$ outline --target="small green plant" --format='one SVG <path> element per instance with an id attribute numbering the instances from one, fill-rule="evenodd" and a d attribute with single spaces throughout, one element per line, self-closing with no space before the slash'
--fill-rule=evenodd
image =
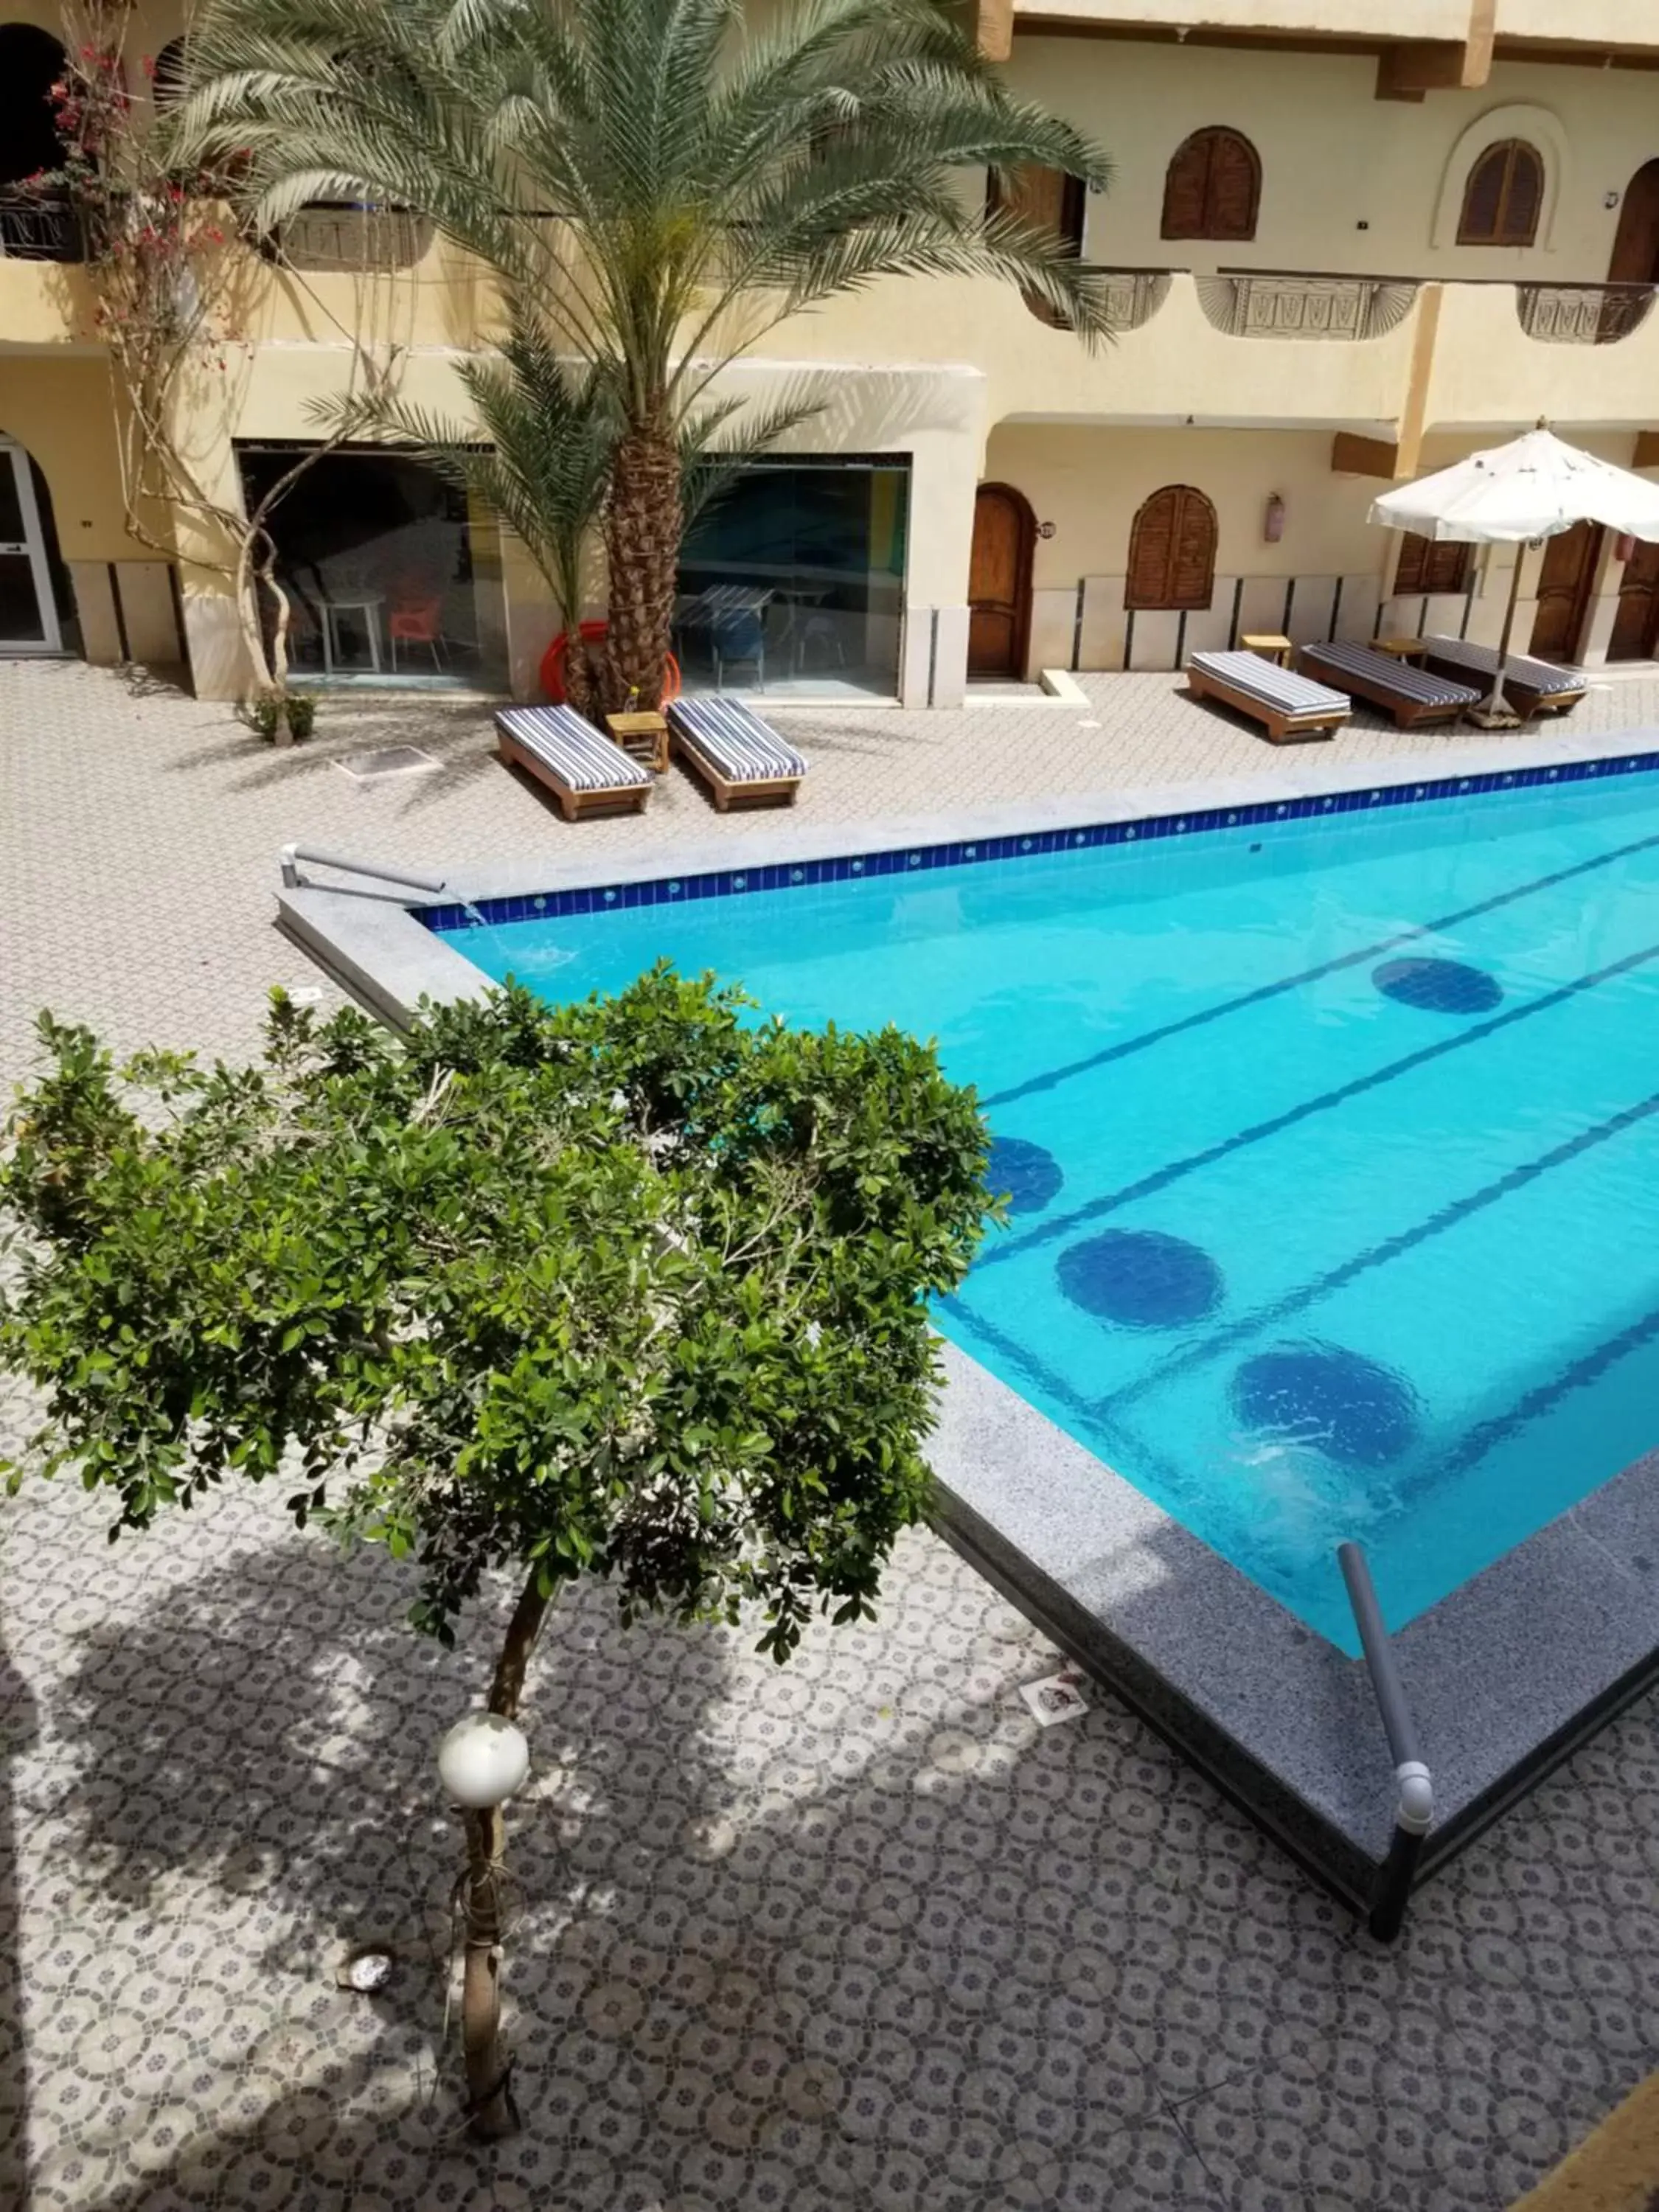
<path id="1" fill-rule="evenodd" d="M 235 1071 L 154 1050 L 121 1066 L 89 1030 L 40 1017 L 46 1071 L 21 1094 L 0 1146 L 0 1222 L 15 1236 L 0 1283 L 0 1368 L 27 1375 L 44 1396 L 42 1428 L 0 1482 L 70 1466 L 110 1492 L 118 1529 L 137 1530 L 232 1479 L 283 1479 L 295 1519 L 389 1550 L 416 1579 L 413 1625 L 447 1641 L 470 1602 L 502 1577 L 518 1591 L 486 1702 L 514 1723 L 539 1630 L 558 1593 L 588 1575 L 609 1580 L 626 1620 L 653 1611 L 686 1623 L 759 1616 L 761 1650 L 786 1661 L 816 1615 L 868 1620 L 893 1543 L 924 1511 L 937 1355 L 927 1304 L 961 1281 L 981 1230 L 988 1135 L 972 1093 L 946 1081 L 933 1050 L 890 1028 L 866 1036 L 753 1021 L 740 994 L 657 969 L 615 997 L 553 1010 L 517 988 L 478 1004 L 428 1009 L 406 1038 L 392 1039 L 352 1010 L 323 1022 L 276 993 L 261 1065 Z M 472 2127 L 488 2136 L 514 2124 L 497 2013 L 503 1820 L 495 1807 L 468 1812 L 463 2027 Z"/>
<path id="2" fill-rule="evenodd" d="M 256 734 L 268 742 L 274 742 L 277 738 L 283 723 L 284 702 L 276 694 L 262 694 L 248 702 L 246 709 L 249 726 Z"/>
<path id="3" fill-rule="evenodd" d="M 315 723 L 316 702 L 311 696 L 304 694 L 289 694 L 285 702 L 286 723 L 290 738 L 296 742 L 303 742 L 312 736 Z"/>

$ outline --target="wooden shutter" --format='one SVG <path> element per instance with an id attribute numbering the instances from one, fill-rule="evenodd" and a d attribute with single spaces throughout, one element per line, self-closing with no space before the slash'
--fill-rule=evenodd
<path id="1" fill-rule="evenodd" d="M 1452 542 L 1437 543 L 1414 533 L 1406 533 L 1401 545 L 1394 587 L 1396 595 L 1438 594 L 1460 594 L 1468 591 L 1473 548 L 1467 544 Z"/>
<path id="2" fill-rule="evenodd" d="M 1176 534 L 1170 605 L 1182 609 L 1208 608 L 1212 596 L 1215 536 L 1214 514 L 1205 496 L 1189 488 L 1184 489 Z"/>
<path id="3" fill-rule="evenodd" d="M 1000 185 L 994 173 L 987 201 L 993 212 L 1000 208 L 1055 238 L 1074 255 L 1081 252 L 1085 196 L 1082 180 L 1062 171 L 1037 165 L 1026 165 L 1007 173 Z"/>
<path id="4" fill-rule="evenodd" d="M 1166 486 L 1148 498 L 1138 513 L 1132 532 L 1125 601 L 1130 609 L 1170 610 L 1207 608 L 1212 598 L 1216 527 L 1214 512 L 1205 495 L 1190 486 Z"/>
<path id="5" fill-rule="evenodd" d="M 1233 131 L 1223 130 L 1213 132 L 1210 166 L 1206 236 L 1217 240 L 1249 241 L 1255 236 L 1260 183 L 1260 162 L 1251 143 Z"/>
<path id="6" fill-rule="evenodd" d="M 1241 133 L 1213 125 L 1192 135 L 1176 151 L 1167 169 L 1161 235 L 1166 239 L 1202 239 L 1237 242 L 1251 240 L 1255 236 L 1260 193 L 1261 166 L 1255 147 Z"/>
<path id="7" fill-rule="evenodd" d="M 1208 192 L 1210 132 L 1196 133 L 1178 148 L 1167 169 L 1161 231 L 1162 238 L 1180 240 L 1204 238 Z"/>
<path id="8" fill-rule="evenodd" d="M 1458 244 L 1530 246 L 1534 241 L 1543 199 L 1544 175 L 1542 159 L 1532 145 L 1519 140 L 1505 140 L 1486 149 L 1474 167 L 1467 181 L 1458 233 Z"/>
<path id="9" fill-rule="evenodd" d="M 1534 243 L 1543 196 L 1543 169 L 1540 157 L 1531 145 L 1517 141 L 1510 144 L 1506 168 L 1504 200 L 1499 223 L 1499 243 L 1514 246 L 1530 246 Z"/>

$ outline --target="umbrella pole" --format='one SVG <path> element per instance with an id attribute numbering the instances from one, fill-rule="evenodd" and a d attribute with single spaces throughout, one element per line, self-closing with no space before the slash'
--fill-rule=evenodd
<path id="1" fill-rule="evenodd" d="M 1481 708 L 1471 711 L 1470 719 L 1484 727 L 1519 727 L 1521 718 L 1505 705 L 1504 696 L 1504 674 L 1516 611 L 1525 545 L 1518 543 L 1498 651 L 1498 664 L 1492 692 Z"/>

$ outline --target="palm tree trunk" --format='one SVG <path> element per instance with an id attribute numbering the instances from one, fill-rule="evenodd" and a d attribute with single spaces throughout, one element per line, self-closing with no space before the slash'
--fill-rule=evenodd
<path id="1" fill-rule="evenodd" d="M 568 629 L 563 669 L 565 699 L 571 707 L 591 721 L 600 722 L 598 704 L 599 689 L 588 642 L 580 636 L 579 624 Z"/>
<path id="2" fill-rule="evenodd" d="M 635 693 L 641 708 L 655 708 L 660 702 L 666 659 L 669 655 L 683 520 L 679 453 L 676 441 L 653 423 L 630 426 L 617 446 L 605 524 L 608 586 L 607 633 L 600 687 L 605 711 L 623 711 Z"/>

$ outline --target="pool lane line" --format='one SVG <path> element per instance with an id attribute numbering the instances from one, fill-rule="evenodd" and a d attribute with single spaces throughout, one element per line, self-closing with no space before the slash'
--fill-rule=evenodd
<path id="1" fill-rule="evenodd" d="M 1130 1184 L 1042 1224 L 982 1255 L 975 1263 L 975 1271 L 989 1268 L 1071 1233 L 1077 1226 L 1107 1216 L 1237 1152 L 1465 1048 L 1659 957 L 1659 943 L 1639 950 L 1400 1058 L 1243 1129 L 1182 1159 L 1166 1164 Z"/>
<path id="2" fill-rule="evenodd" d="M 1187 1344 L 1163 1363 L 1094 1401 L 1103 1416 L 1202 1364 L 1227 1353 L 1261 1331 L 1281 1324 L 1375 1267 L 1386 1264 L 1659 1112 L 1658 1092 L 1565 1139 L 1534 1158 L 1520 1163 L 1491 1182 L 1452 1200 L 1416 1224 L 1353 1256 L 1278 1299 L 1220 1328 L 1200 1343 Z"/>
<path id="3" fill-rule="evenodd" d="M 1659 1308 L 1643 1316 L 1546 1382 L 1526 1392 L 1508 1411 L 1476 1424 L 1449 1453 L 1438 1458 L 1431 1472 L 1435 1483 L 1464 1474 L 1496 1449 L 1548 1413 L 1565 1397 L 1600 1379 L 1607 1370 L 1659 1338 Z M 1413 1488 L 1431 1486 L 1427 1482 Z"/>
<path id="4" fill-rule="evenodd" d="M 981 1099 L 983 1109 L 1004 1105 L 1059 1087 L 1061 1084 L 1240 1011 L 1257 1006 L 1302 986 L 1367 962 L 1399 947 L 1449 930 L 1460 924 L 1644 851 L 1659 848 L 1659 835 L 1649 836 L 1508 890 L 1485 901 L 1405 929 L 1380 940 L 1148 1030 Z"/>

